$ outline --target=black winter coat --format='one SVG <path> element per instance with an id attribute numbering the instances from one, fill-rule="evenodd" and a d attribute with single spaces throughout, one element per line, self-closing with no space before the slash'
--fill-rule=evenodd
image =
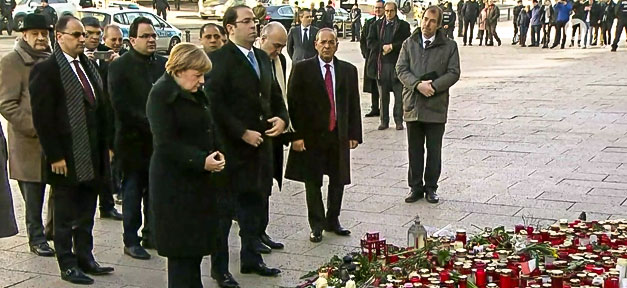
<path id="1" fill-rule="evenodd" d="M 120 160 L 121 166 L 124 172 L 136 171 L 148 168 L 152 150 L 152 136 L 146 114 L 146 106 L 148 95 L 154 84 L 165 71 L 166 58 L 159 55 L 145 56 L 132 49 L 109 64 L 108 81 L 109 93 L 114 111 L 116 132 L 114 146 L 116 158 Z"/>
<path id="2" fill-rule="evenodd" d="M 154 147 L 149 170 L 151 219 L 155 242 L 159 255 L 167 257 L 196 257 L 210 254 L 215 249 L 216 229 L 216 197 L 219 189 L 214 177 L 222 172 L 213 174 L 204 169 L 205 158 L 215 151 L 219 150 L 208 99 L 201 90 L 194 93 L 183 91 L 171 76 L 166 73 L 157 82 L 150 92 L 147 105 L 147 115 L 153 135 Z"/>
<path id="3" fill-rule="evenodd" d="M 45 161 L 42 161 L 43 177 L 43 182 L 53 185 L 60 185 L 73 186 L 78 184 L 72 146 L 71 131 L 66 103 L 66 93 L 62 83 L 59 66 L 53 54 L 46 60 L 35 65 L 30 75 L 29 85 L 33 122 L 45 156 Z M 102 88 L 95 84 L 97 75 L 92 75 L 88 68 L 84 72 L 89 79 L 95 93 L 96 101 L 94 105 L 89 105 L 85 99 L 86 122 L 89 133 L 89 142 L 96 181 L 102 181 L 106 175 L 106 170 L 109 166 L 108 144 L 109 140 L 107 113 L 104 94 Z M 68 169 L 68 176 L 53 173 L 50 165 L 65 158 Z M 88 58 L 81 54 L 80 59 L 82 67 L 87 67 Z"/>
<path id="4" fill-rule="evenodd" d="M 232 41 L 209 55 L 213 64 L 213 70 L 207 75 L 211 80 L 211 85 L 205 85 L 205 92 L 211 101 L 217 128 L 222 136 L 225 154 L 227 161 L 225 171 L 231 178 L 232 188 L 241 192 L 259 193 L 270 192 L 274 171 L 273 138 L 265 136 L 265 132 L 272 125 L 266 121 L 274 117 L 280 117 L 287 125 L 289 121 L 287 109 L 277 82 L 273 80 L 270 59 L 265 52 L 257 48 L 253 48 L 260 69 L 261 79 L 257 76 L 248 59 Z M 259 147 L 254 147 L 241 139 L 247 129 L 261 133 L 264 141 Z"/>
<path id="5" fill-rule="evenodd" d="M 593 27 L 599 27 L 603 18 L 604 11 L 604 7 L 601 6 L 598 2 L 594 2 L 591 6 L 589 11 L 590 15 L 590 25 Z"/>
<path id="6" fill-rule="evenodd" d="M 479 4 L 475 1 L 466 1 L 463 7 L 463 10 L 464 20 L 473 23 L 475 23 L 479 14 L 480 9 Z"/>
<path id="7" fill-rule="evenodd" d="M 350 184 L 350 159 L 349 140 L 356 140 L 362 144 L 362 131 L 358 83 L 358 76 L 356 67 L 349 63 L 335 58 L 333 62 L 335 71 L 335 94 L 337 117 L 336 128 L 338 140 L 334 141 L 326 141 L 321 135 L 328 134 L 330 106 L 329 98 L 321 70 L 319 56 L 295 64 L 290 75 L 288 90 L 288 97 L 290 118 L 295 131 L 293 140 L 304 140 L 306 149 L 303 153 L 290 150 L 285 174 L 286 179 L 304 182 L 310 180 L 322 186 L 322 175 L 328 175 L 332 182 L 342 185 Z M 325 163 L 335 163 L 325 158 L 325 154 L 320 152 L 327 148 L 330 143 L 339 143 L 338 167 L 328 167 Z"/>
<path id="8" fill-rule="evenodd" d="M 371 26 L 377 21 L 376 16 L 369 19 L 365 20 L 363 28 L 361 31 L 360 44 L 360 48 L 362 56 L 366 61 L 364 61 L 364 71 L 367 71 L 368 67 L 368 62 L 371 49 L 369 49 L 367 40 L 370 32 Z M 364 75 L 363 86 L 363 92 L 369 93 L 373 93 L 372 89 L 372 82 L 377 80 L 372 78 L 367 75 Z"/>
<path id="9" fill-rule="evenodd" d="M 381 62 L 392 63 L 396 65 L 403 42 L 411 35 L 409 23 L 395 17 L 396 24 L 394 28 L 393 39 L 391 43 L 385 43 L 381 37 L 381 28 L 387 20 L 384 18 L 376 21 L 370 28 L 367 41 L 370 53 L 367 65 L 368 65 L 367 74 L 369 78 L 377 79 L 377 67 L 379 55 L 383 53 L 382 46 L 388 44 L 392 44 L 392 52 L 385 55 L 381 55 Z"/>

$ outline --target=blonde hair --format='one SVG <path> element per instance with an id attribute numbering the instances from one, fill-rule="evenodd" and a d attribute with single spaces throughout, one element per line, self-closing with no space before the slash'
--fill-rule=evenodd
<path id="1" fill-rule="evenodd" d="M 178 43 L 171 51 L 170 56 L 165 65 L 166 72 L 171 75 L 187 70 L 196 70 L 203 73 L 209 72 L 212 68 L 212 64 L 206 53 L 202 49 L 191 43 Z"/>

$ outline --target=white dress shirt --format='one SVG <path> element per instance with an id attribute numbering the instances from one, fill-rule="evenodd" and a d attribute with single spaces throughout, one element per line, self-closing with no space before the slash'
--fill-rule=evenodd
<path id="1" fill-rule="evenodd" d="M 433 36 L 429 38 L 425 38 L 423 33 L 422 37 L 423 43 L 423 48 L 426 48 L 426 41 L 430 41 L 430 45 L 432 45 L 434 40 L 435 40 L 435 33 Z"/>
<path id="2" fill-rule="evenodd" d="M 305 29 L 307 29 L 307 36 L 309 40 L 309 35 L 311 31 L 311 25 L 307 27 L 305 27 L 301 25 L 301 40 L 304 41 L 305 37 Z"/>
<path id="3" fill-rule="evenodd" d="M 336 85 L 336 81 L 334 65 L 333 60 L 329 63 L 328 63 L 323 60 L 318 56 L 319 61 L 322 75 L 323 82 L 325 80 L 326 70 L 326 69 L 325 65 L 329 64 L 330 65 L 330 69 L 332 78 L 333 88 L 334 103 L 336 103 L 335 108 L 336 106 L 336 114 L 337 112 L 337 103 L 336 98 L 337 100 L 336 90 L 337 92 Z"/>
<path id="4" fill-rule="evenodd" d="M 63 52 L 69 64 L 79 81 L 80 83 L 80 78 L 76 69 L 76 68 L 73 63 L 74 60 L 78 60 L 79 65 L 81 69 L 85 75 L 92 91 L 92 93 L 95 99 L 96 95 L 96 94 L 92 84 L 86 71 L 86 70 L 81 63 L 79 57 L 73 58 L 69 55 L 67 53 Z"/>

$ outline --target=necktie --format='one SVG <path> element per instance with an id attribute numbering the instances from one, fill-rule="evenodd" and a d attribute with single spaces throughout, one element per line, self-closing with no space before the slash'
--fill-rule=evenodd
<path id="1" fill-rule="evenodd" d="M 255 71 L 258 77 L 259 79 L 260 77 L 260 73 L 259 66 L 254 55 L 253 51 L 249 51 L 248 55 L 247 55 L 249 60 Z"/>
<path id="2" fill-rule="evenodd" d="M 424 44 L 425 44 L 424 47 L 427 48 L 430 46 L 431 42 L 430 40 L 426 40 Z"/>
<path id="3" fill-rule="evenodd" d="M 75 67 L 76 71 L 78 75 L 84 91 L 87 97 L 88 102 L 93 105 L 95 101 L 95 97 L 86 75 L 85 75 L 83 71 L 80 67 L 79 62 L 78 60 L 71 61 Z"/>
<path id="4" fill-rule="evenodd" d="M 330 103 L 329 127 L 329 131 L 333 131 L 335 129 L 336 123 L 336 114 L 335 109 L 336 111 L 334 96 L 334 91 L 332 75 L 330 68 L 332 66 L 329 64 L 325 64 L 324 67 L 326 68 L 325 79 L 325 84 Z"/>
<path id="5" fill-rule="evenodd" d="M 308 28 L 304 28 L 304 34 L 303 41 L 304 45 L 306 43 L 308 43 Z"/>

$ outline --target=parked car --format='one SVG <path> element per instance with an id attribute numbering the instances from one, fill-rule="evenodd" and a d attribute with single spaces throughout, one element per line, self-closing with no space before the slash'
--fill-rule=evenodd
<path id="1" fill-rule="evenodd" d="M 79 18 L 90 16 L 97 18 L 103 27 L 113 23 L 119 25 L 123 33 L 123 48 L 130 49 L 129 31 L 130 25 L 134 19 L 141 16 L 149 19 L 152 21 L 158 36 L 157 43 L 157 52 L 165 52 L 169 54 L 172 48 L 182 40 L 182 32 L 178 29 L 161 18 L 152 12 L 147 10 L 137 9 L 123 9 L 115 8 L 103 9 L 90 8 L 86 9 L 83 9 L 77 12 Z"/>
<path id="2" fill-rule="evenodd" d="M 266 19 L 269 22 L 278 22 L 282 24 L 288 32 L 290 29 L 293 21 L 294 13 L 293 8 L 289 5 L 272 5 L 265 8 L 267 12 Z"/>
<path id="3" fill-rule="evenodd" d="M 41 0 L 18 0 L 17 5 L 13 12 L 14 25 L 14 29 L 18 29 L 18 27 L 21 27 L 24 17 L 28 14 L 34 13 L 35 9 L 41 5 Z M 54 8 L 58 16 L 60 17 L 64 15 L 76 15 L 78 7 L 76 2 L 65 0 L 49 0 L 49 5 Z"/>
<path id="4" fill-rule="evenodd" d="M 346 27 L 346 37 L 347 36 L 352 35 L 351 25 L 350 18 L 350 12 L 349 12 L 343 8 L 336 8 L 335 10 L 334 23 L 334 31 L 335 29 L 337 35 L 339 36 L 345 36 L 345 35 L 343 35 L 344 27 Z"/>
<path id="5" fill-rule="evenodd" d="M 198 14 L 200 18 L 204 19 L 215 18 L 219 20 L 223 19 L 224 14 L 229 7 L 239 5 L 246 5 L 250 7 L 253 7 L 257 5 L 257 0 L 198 0 Z"/>

